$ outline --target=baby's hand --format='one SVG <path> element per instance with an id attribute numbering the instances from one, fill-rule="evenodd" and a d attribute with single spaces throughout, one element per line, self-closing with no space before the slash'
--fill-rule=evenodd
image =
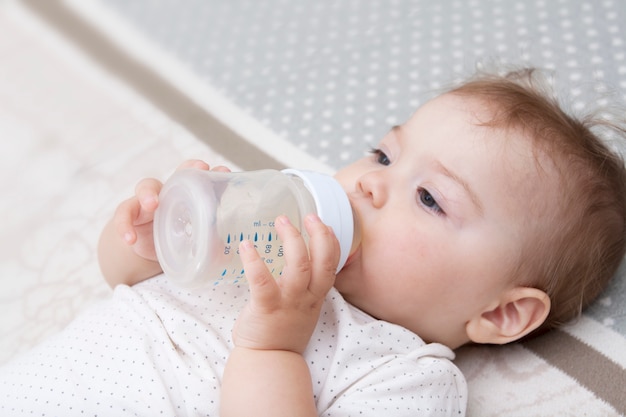
<path id="1" fill-rule="evenodd" d="M 309 246 L 310 254 L 300 233 L 284 215 L 276 219 L 276 229 L 284 243 L 286 262 L 282 275 L 275 280 L 250 241 L 243 241 L 240 246 L 240 252 L 251 293 L 251 299 L 240 315 L 233 332 L 235 346 L 251 349 L 266 350 L 282 350 L 303 353 L 315 328 L 325 296 L 334 284 L 336 270 L 339 260 L 339 244 L 332 230 L 320 221 L 316 215 L 309 215 L 305 220 L 305 226 L 310 238 Z"/>
<path id="2" fill-rule="evenodd" d="M 152 178 L 140 180 L 135 189 L 135 195 L 119 205 L 115 213 L 113 220 L 117 234 L 125 243 L 133 247 L 134 252 L 143 259 L 157 261 L 153 237 L 153 223 L 154 215 L 159 203 L 158 197 L 163 184 L 159 180 Z M 177 169 L 194 168 L 204 170 L 209 170 L 209 165 L 199 160 L 189 160 L 182 163 Z M 227 167 L 218 166 L 212 170 L 224 172 L 230 171 Z"/>
<path id="3" fill-rule="evenodd" d="M 112 220 L 106 225 L 101 234 L 98 245 L 98 258 L 101 270 L 106 281 L 112 288 L 120 284 L 133 285 L 162 272 L 161 268 L 157 260 L 153 237 L 153 224 L 154 214 L 159 204 L 158 197 L 163 184 L 157 179 L 144 179 L 137 184 L 134 196 L 123 202 L 119 205 Z M 196 160 L 191 160 L 183 163 L 178 169 L 189 168 L 208 170 L 209 166 L 204 162 Z M 220 166 L 212 169 L 216 171 L 229 172 L 228 168 Z"/>

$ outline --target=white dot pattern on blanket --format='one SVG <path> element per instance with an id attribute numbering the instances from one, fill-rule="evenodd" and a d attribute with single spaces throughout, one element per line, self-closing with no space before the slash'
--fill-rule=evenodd
<path id="1" fill-rule="evenodd" d="M 192 0 L 181 3 L 175 0 L 104 0 L 159 45 L 270 128 L 310 154 L 336 168 L 361 156 L 368 145 L 374 145 L 391 126 L 402 122 L 422 103 L 454 79 L 459 79 L 472 72 L 476 62 L 496 58 L 502 62 L 524 63 L 557 70 L 560 78 L 569 85 L 565 94 L 571 98 L 575 109 L 582 108 L 591 95 L 592 79 L 626 91 L 626 35 L 622 24 L 626 19 L 626 2 L 613 0 L 593 1 L 504 0 L 480 1 L 443 0 L 343 1 L 324 0 L 314 1 L 249 0 L 219 1 Z"/>

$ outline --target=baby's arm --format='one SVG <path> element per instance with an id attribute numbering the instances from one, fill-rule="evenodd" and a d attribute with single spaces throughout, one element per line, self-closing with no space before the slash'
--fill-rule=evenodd
<path id="1" fill-rule="evenodd" d="M 163 272 L 156 258 L 153 236 L 153 223 L 154 213 L 158 205 L 158 196 L 163 184 L 157 179 L 144 179 L 137 184 L 134 196 L 121 203 L 116 210 L 114 216 L 104 228 L 98 244 L 98 255 L 100 267 L 107 282 L 111 287 L 121 284 L 132 285 Z M 204 162 L 197 160 L 189 160 L 180 165 L 178 169 L 189 168 L 208 170 L 209 166 Z M 216 167 L 217 171 L 229 171 L 224 167 Z"/>
<path id="2" fill-rule="evenodd" d="M 239 317 L 233 333 L 235 347 L 229 356 L 224 375 L 221 398 L 221 416 L 317 416 L 310 373 L 307 363 L 302 355 L 316 326 L 325 296 L 334 284 L 336 268 L 339 260 L 339 245 L 332 230 L 322 223 L 317 216 L 308 216 L 305 225 L 310 237 L 310 257 L 301 235 L 288 221 L 286 217 L 282 216 L 276 220 L 276 227 L 285 247 L 286 265 L 280 278 L 275 280 L 250 242 L 242 242 L 240 251 L 251 293 L 251 299 Z"/>

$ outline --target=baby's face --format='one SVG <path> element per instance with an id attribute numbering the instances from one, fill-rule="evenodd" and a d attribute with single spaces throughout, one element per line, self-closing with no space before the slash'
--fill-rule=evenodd
<path id="1" fill-rule="evenodd" d="M 525 232 L 524 227 L 529 201 L 550 191 L 539 179 L 529 140 L 517 135 L 477 124 L 489 120 L 489 114 L 478 101 L 446 94 L 422 106 L 407 123 L 390 131 L 381 141 L 378 151 L 338 172 L 336 176 L 347 192 L 362 226 L 362 244 L 338 275 L 335 286 L 349 302 L 377 318 L 396 323 L 412 330 L 428 341 L 440 342 L 455 347 L 468 342 L 464 325 L 473 317 L 490 308 L 503 291 L 513 287 L 509 273 L 518 260 Z"/>

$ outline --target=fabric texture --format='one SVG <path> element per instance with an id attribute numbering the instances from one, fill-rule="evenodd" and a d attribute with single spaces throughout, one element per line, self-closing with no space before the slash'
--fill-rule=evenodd
<path id="1" fill-rule="evenodd" d="M 222 373 L 232 345 L 230 334 L 238 314 L 248 299 L 247 286 L 229 285 L 212 286 L 191 292 L 178 288 L 162 275 L 131 287 L 121 285 L 116 288 L 111 299 L 101 302 L 81 315 L 60 333 L 0 369 L 0 410 L 3 415 L 79 416 L 84 415 L 123 415 L 218 416 Z M 346 303 L 338 292 L 332 288 L 325 301 L 319 321 L 304 356 L 311 369 L 315 400 L 321 416 L 393 415 L 398 416 L 442 416 L 465 415 L 467 388 L 462 374 L 452 362 L 453 352 L 442 345 L 424 343 L 415 335 L 401 327 L 374 319 Z"/>
<path id="2" fill-rule="evenodd" d="M 501 55 L 509 62 L 534 64 L 556 70 L 562 98 L 574 100 L 574 107 L 605 102 L 600 88 L 600 100 L 587 99 L 598 83 L 624 98 L 626 46 L 623 33 L 624 2 L 575 0 L 562 2 L 503 0 L 486 2 L 428 1 L 339 2 L 366 16 L 350 24 L 350 13 L 329 1 L 293 3 L 293 8 L 312 7 L 303 17 L 316 16 L 334 27 L 292 24 L 292 4 L 276 1 L 244 2 L 150 2 L 150 7 L 174 7 L 165 14 L 130 1 L 127 6 L 143 12 L 148 23 L 139 23 L 123 2 L 8 0 L 0 4 L 0 217 L 0 363 L 5 363 L 62 330 L 76 315 L 111 295 L 98 270 L 96 254 L 97 236 L 119 202 L 130 195 L 137 179 L 148 176 L 165 179 L 183 159 L 197 158 L 238 169 L 295 167 L 331 171 L 345 160 L 358 156 L 438 88 L 461 73 L 470 72 L 478 59 Z M 613 417 L 626 414 L 626 337 L 623 329 L 626 271 L 622 268 L 609 288 L 581 319 L 530 343 L 501 347 L 467 346 L 457 351 L 455 362 L 467 378 L 469 390 L 468 416 L 588 415 Z M 256 43 L 247 44 L 243 29 L 276 31 L 276 50 L 264 51 L 258 45 L 265 32 L 255 35 Z M 290 49 L 282 47 L 305 27 L 311 45 L 289 63 Z M 218 75 L 231 75 L 232 82 L 202 74 L 195 63 L 210 62 Z M 214 16 L 222 24 L 211 26 L 197 6 L 216 7 Z M 469 41 L 462 50 L 447 47 L 440 39 L 460 39 Z M 400 65 L 399 56 L 417 60 L 413 66 Z M 397 7 L 418 7 L 420 13 L 398 12 Z M 204 22 L 203 27 L 185 24 L 195 17 Z M 347 16 L 349 25 L 340 25 L 337 16 Z M 277 64 L 265 67 L 265 54 Z M 161 30 L 161 35 L 151 34 L 147 26 Z M 415 41 L 400 41 L 415 32 Z M 212 27 L 221 37 L 204 32 Z M 426 46 L 441 43 L 436 52 Z M 376 12 L 364 4 L 383 7 Z M 315 65 L 325 47 L 324 60 Z M 431 58 L 443 63 L 433 68 Z M 420 27 L 409 24 L 419 17 Z M 190 42 L 200 32 L 199 43 Z"/>

